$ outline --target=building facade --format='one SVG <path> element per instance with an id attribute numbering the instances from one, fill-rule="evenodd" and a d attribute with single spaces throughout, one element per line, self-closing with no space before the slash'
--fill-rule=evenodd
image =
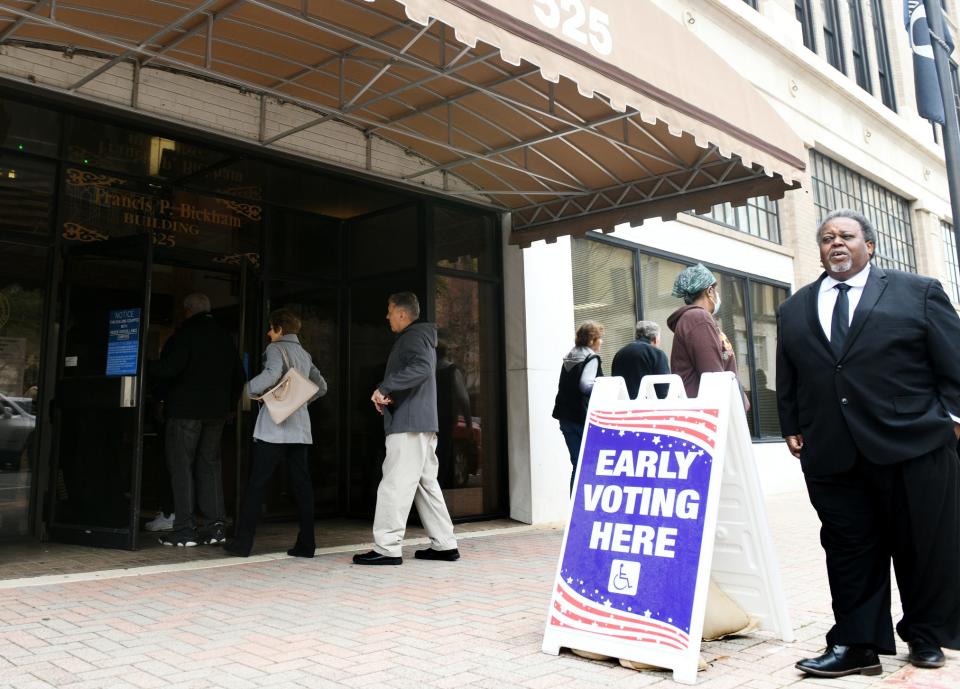
<path id="1" fill-rule="evenodd" d="M 561 357 L 571 346 L 576 322 L 593 317 L 608 328 L 602 355 L 607 365 L 641 316 L 662 323 L 677 304 L 669 289 L 682 266 L 701 260 L 720 276 L 724 301 L 720 320 L 736 351 L 760 471 L 768 491 L 799 483 L 799 471 L 780 440 L 773 398 L 776 305 L 820 272 L 813 234 L 821 215 L 842 204 L 864 209 L 881 230 L 881 264 L 938 276 L 959 297 L 942 151 L 929 124 L 917 117 L 901 8 L 883 0 L 648 2 L 597 0 L 583 4 L 589 30 L 579 30 L 552 0 L 513 6 L 503 0 L 376 0 L 136 2 L 120 13 L 81 1 L 56 8 L 4 0 L 0 4 L 0 389 L 4 406 L 0 482 L 0 539 L 37 538 L 136 548 L 140 523 L 164 504 L 160 424 L 147 366 L 177 324 L 178 303 L 191 291 L 210 292 L 217 316 L 233 329 L 248 372 L 257 371 L 267 311 L 289 305 L 304 316 L 304 340 L 332 387 L 315 409 L 313 466 L 318 517 L 371 515 L 383 442 L 368 400 L 391 341 L 382 313 L 389 292 L 414 289 L 440 328 L 441 482 L 455 518 L 509 516 L 532 524 L 564 518 L 570 463 L 551 411 Z M 240 410 L 223 443 L 228 502 L 235 507 L 243 482 L 252 411 Z M 134 371 L 109 370 L 120 317 L 133 310 L 141 328 Z M 644 54 L 623 36 L 632 23 L 664 22 Z M 281 519 L 292 507 L 279 487 L 266 514 Z"/>

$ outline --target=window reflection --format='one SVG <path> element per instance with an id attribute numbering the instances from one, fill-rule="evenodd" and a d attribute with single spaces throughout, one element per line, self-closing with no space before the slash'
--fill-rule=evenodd
<path id="1" fill-rule="evenodd" d="M 439 479 L 453 517 L 494 512 L 497 508 L 498 454 L 496 440 L 499 436 L 497 351 L 498 329 L 495 286 L 465 279 L 437 275 L 435 299 L 439 339 L 437 371 L 437 383 L 439 428 L 437 453 L 440 465 Z"/>
<path id="2" fill-rule="evenodd" d="M 36 461 L 35 433 L 38 413 L 38 387 L 40 379 L 41 328 L 43 309 L 46 265 L 45 250 L 0 243 L 0 358 L 0 538 L 27 535 L 29 528 L 29 499 Z"/>

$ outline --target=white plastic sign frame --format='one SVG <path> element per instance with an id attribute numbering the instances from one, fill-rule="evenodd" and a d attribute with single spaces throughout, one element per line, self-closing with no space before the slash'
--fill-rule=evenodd
<path id="1" fill-rule="evenodd" d="M 721 540 L 732 538 L 733 547 L 724 549 L 720 571 L 713 573 L 738 589 L 726 591 L 751 614 L 760 618 L 761 627 L 778 631 L 786 641 L 793 638 L 767 527 L 739 385 L 731 372 L 703 375 L 698 399 L 687 399 L 678 376 L 645 376 L 637 400 L 629 400 L 622 378 L 599 378 L 592 394 L 575 480 L 575 489 L 557 567 L 543 641 L 542 651 L 556 655 L 563 646 L 672 669 L 676 682 L 695 684 L 707 594 L 723 493 L 737 494 L 719 530 Z M 669 385 L 666 399 L 657 399 L 654 385 Z M 744 557 L 726 558 L 729 550 Z M 732 471 L 724 471 L 729 458 Z"/>

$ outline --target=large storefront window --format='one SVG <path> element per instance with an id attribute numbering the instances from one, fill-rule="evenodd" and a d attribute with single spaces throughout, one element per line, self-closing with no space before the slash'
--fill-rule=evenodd
<path id="1" fill-rule="evenodd" d="M 958 258 L 955 235 L 952 224 L 941 220 L 941 232 L 943 239 L 943 245 L 946 274 L 946 282 L 944 286 L 951 299 L 956 303 L 960 303 L 960 262 L 958 262 Z"/>
<path id="2" fill-rule="evenodd" d="M 575 316 L 579 322 L 584 311 L 610 329 L 607 321 L 617 323 L 631 318 L 629 339 L 619 338 L 617 344 L 610 346 L 604 341 L 604 360 L 607 371 L 617 349 L 633 339 L 634 302 L 625 297 L 615 303 L 607 296 L 614 292 L 640 295 L 640 318 L 657 322 L 661 328 L 661 349 L 669 355 L 673 344 L 673 334 L 667 324 L 669 316 L 681 306 L 683 302 L 670 294 L 676 277 L 689 263 L 644 252 L 637 247 L 587 237 L 573 241 Z M 776 309 L 788 294 L 784 287 L 766 283 L 751 276 L 739 275 L 711 267 L 720 284 L 722 303 L 717 319 L 721 329 L 731 342 L 737 358 L 738 378 L 752 405 L 746 419 L 754 438 L 780 438 L 775 392 Z M 615 266 L 633 265 L 634 255 L 639 263 L 640 285 L 635 282 L 632 269 L 629 274 L 617 272 Z M 592 269 L 595 273 L 590 279 L 577 271 Z"/>
<path id="3" fill-rule="evenodd" d="M 214 316 L 237 339 L 249 376 L 259 372 L 267 311 L 282 305 L 294 309 L 304 321 L 300 337 L 330 385 L 328 394 L 310 408 L 315 440 L 311 456 L 317 516 L 372 516 L 383 451 L 382 421 L 369 402 L 394 339 L 384 318 L 388 293 L 410 289 L 420 296 L 424 317 L 438 322 L 441 344 L 442 485 L 454 517 L 502 515 L 505 497 L 500 234 L 495 214 L 286 161 L 253 158 L 218 145 L 129 128 L 121 123 L 0 99 L 0 537 L 27 535 L 42 521 L 52 539 L 136 548 L 132 534 L 160 509 L 170 512 L 169 480 L 164 469 L 162 387 L 150 378 L 150 365 L 179 324 L 184 295 L 199 290 L 212 298 Z M 60 397 L 54 415 L 39 416 L 39 403 L 52 396 L 38 370 L 42 361 L 59 361 L 53 386 L 88 374 L 121 391 L 103 397 L 115 417 L 129 420 L 122 432 L 102 433 L 103 426 L 85 422 L 83 403 L 67 415 Z M 126 309 L 126 282 L 135 283 L 141 314 L 144 368 L 114 381 L 107 370 L 108 322 L 83 316 L 92 308 Z M 225 431 L 222 452 L 226 509 L 231 514 L 245 484 L 247 453 L 256 408 L 241 412 Z M 266 500 L 263 516 L 284 518 L 293 511 L 282 475 Z M 64 257 L 55 276 L 47 273 L 52 251 Z M 39 443 L 36 424 L 42 418 L 53 419 Z M 46 322 L 54 323 L 44 352 L 41 333 Z M 71 311 L 57 301 L 56 294 L 70 294 Z M 50 481 L 39 487 L 34 477 L 47 474 Z"/>
<path id="4" fill-rule="evenodd" d="M 0 242 L 0 538 L 23 536 L 29 533 L 30 497 L 37 468 L 37 428 L 39 401 L 42 328 L 47 266 L 46 249 L 4 243 Z"/>
<path id="5" fill-rule="evenodd" d="M 736 207 L 729 203 L 720 204 L 712 208 L 710 212 L 702 216 L 723 225 L 760 238 L 777 243 L 781 243 L 777 202 L 767 197 L 755 197 L 747 200 L 744 205 Z"/>

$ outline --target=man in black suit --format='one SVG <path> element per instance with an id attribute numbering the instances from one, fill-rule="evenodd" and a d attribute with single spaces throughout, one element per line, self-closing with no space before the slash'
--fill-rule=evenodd
<path id="1" fill-rule="evenodd" d="M 878 655 L 896 653 L 890 609 L 890 564 L 893 560 L 904 613 L 895 630 L 909 645 L 909 661 L 917 667 L 940 667 L 945 663 L 941 647 L 960 649 L 960 477 L 956 449 L 960 426 L 960 358 L 955 354 L 960 337 L 960 320 L 939 283 L 930 278 L 871 265 L 877 234 L 868 219 L 853 210 L 831 212 L 818 229 L 817 238 L 825 274 L 783 303 L 778 312 L 777 393 L 781 429 L 791 453 L 800 459 L 811 501 L 820 518 L 835 620 L 824 655 L 799 661 L 796 667 L 807 674 L 825 677 L 881 673 Z"/>
<path id="2" fill-rule="evenodd" d="M 669 374 L 670 370 L 666 354 L 660 348 L 660 326 L 654 321 L 637 321 L 635 328 L 635 341 L 626 345 L 615 354 L 612 365 L 612 375 L 623 377 L 631 399 L 636 399 L 641 380 L 645 375 Z M 665 397 L 667 386 L 657 385 L 658 397 Z"/>

